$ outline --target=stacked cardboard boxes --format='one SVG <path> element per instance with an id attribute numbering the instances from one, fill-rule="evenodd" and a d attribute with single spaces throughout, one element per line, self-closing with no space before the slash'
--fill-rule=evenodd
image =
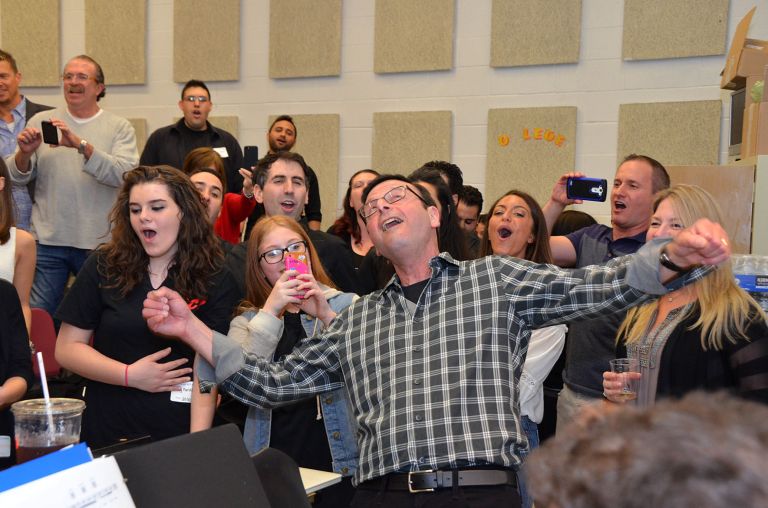
<path id="1" fill-rule="evenodd" d="M 726 66 L 722 73 L 721 88 L 732 90 L 739 90 L 746 87 L 745 108 L 743 119 L 742 141 L 740 158 L 744 159 L 758 155 L 768 154 L 768 93 L 764 93 L 761 102 L 756 102 L 752 99 L 750 91 L 755 82 L 768 78 L 768 41 L 747 38 L 748 29 L 756 8 L 754 6 L 738 24 L 726 62 Z"/>

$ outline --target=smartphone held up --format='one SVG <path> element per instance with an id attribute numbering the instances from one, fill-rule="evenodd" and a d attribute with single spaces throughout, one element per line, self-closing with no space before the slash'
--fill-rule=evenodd
<path id="1" fill-rule="evenodd" d="M 569 199 L 595 201 L 603 202 L 607 199 L 608 188 L 606 179 L 602 179 L 583 177 L 579 178 L 573 177 L 568 177 L 566 184 L 566 194 Z"/>
<path id="2" fill-rule="evenodd" d="M 52 145 L 59 145 L 59 141 L 58 130 L 54 124 L 49 121 L 42 121 L 41 126 L 43 141 L 45 144 Z"/>
<path id="3" fill-rule="evenodd" d="M 305 274 L 309 273 L 309 269 L 306 261 L 307 257 L 306 251 L 301 253 L 287 253 L 284 259 L 285 269 L 286 271 L 291 270 L 296 270 L 300 274 Z"/>

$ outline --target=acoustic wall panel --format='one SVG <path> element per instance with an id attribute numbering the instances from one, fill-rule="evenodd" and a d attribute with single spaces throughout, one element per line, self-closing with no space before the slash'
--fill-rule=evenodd
<path id="1" fill-rule="evenodd" d="M 119 2 L 105 2 L 101 0 L 85 0 L 85 41 L 86 53 L 97 61 L 103 69 L 108 84 L 143 84 L 146 80 L 146 0 L 123 0 Z"/>
<path id="2" fill-rule="evenodd" d="M 211 124 L 218 128 L 225 130 L 231 134 L 237 139 L 239 135 L 239 116 L 211 116 L 207 119 Z"/>
<path id="3" fill-rule="evenodd" d="M 581 16 L 582 0 L 538 0 L 533 2 L 525 0 L 494 0 L 492 6 L 491 31 L 491 67 L 505 67 L 569 63 L 578 62 L 580 49 Z"/>
<path id="4" fill-rule="evenodd" d="M 281 0 L 270 0 L 269 74 L 270 78 L 282 78 L 328 76 L 338 76 L 341 72 L 341 0 L 295 0 L 288 2 Z"/>
<path id="5" fill-rule="evenodd" d="M 408 112 L 374 113 L 373 122 L 372 168 L 381 173 L 401 173 L 407 175 L 427 162 L 434 160 L 451 160 L 452 135 L 452 111 L 429 111 L 427 112 Z"/>
<path id="6" fill-rule="evenodd" d="M 624 9 L 623 56 L 624 60 L 640 60 L 674 58 L 725 54 L 729 0 L 625 0 Z"/>
<path id="7" fill-rule="evenodd" d="M 340 140 L 340 116 L 336 114 L 309 114 L 307 115 L 292 115 L 297 131 L 297 140 L 293 150 L 303 156 L 308 165 L 312 167 L 318 179 L 322 205 L 323 222 L 322 227 L 324 231 L 336 220 L 339 188 Z M 268 120 L 267 128 L 274 120 L 277 116 L 271 116 Z M 263 154 L 269 147 L 264 147 Z M 345 184 L 342 191 L 346 191 Z"/>
<path id="8" fill-rule="evenodd" d="M 62 69 L 60 58 L 61 45 L 60 32 L 60 0 L 0 0 L 0 32 L 2 36 L 2 48 L 13 55 L 23 76 L 22 87 L 59 86 Z"/>
<path id="9" fill-rule="evenodd" d="M 147 120 L 144 118 L 128 118 L 128 120 L 134 128 L 137 144 L 139 155 L 143 152 L 148 136 L 147 129 Z"/>
<path id="10" fill-rule="evenodd" d="M 455 5 L 454 0 L 420 0 L 416 2 L 409 0 L 376 0 L 374 28 L 374 73 L 391 73 L 421 71 L 446 70 L 453 68 L 453 52 Z"/>
<path id="11" fill-rule="evenodd" d="M 718 163 L 720 134 L 721 110 L 722 105 L 720 100 L 702 101 L 633 104 L 620 104 L 618 138 L 617 161 L 621 160 L 630 153 L 646 154 L 658 160 L 665 165 L 712 165 Z"/>
<path id="12" fill-rule="evenodd" d="M 527 192 L 543 205 L 549 197 L 554 184 L 561 175 L 574 169 L 575 161 L 577 107 L 546 107 L 542 108 L 510 108 L 489 110 L 488 119 L 487 161 L 484 199 L 488 206 L 509 190 L 516 189 Z"/>
<path id="13" fill-rule="evenodd" d="M 175 82 L 183 83 L 191 79 L 197 79 L 205 81 L 230 81 L 239 79 L 240 45 L 240 0 L 174 0 L 173 16 L 174 44 L 174 63 L 173 78 Z"/>

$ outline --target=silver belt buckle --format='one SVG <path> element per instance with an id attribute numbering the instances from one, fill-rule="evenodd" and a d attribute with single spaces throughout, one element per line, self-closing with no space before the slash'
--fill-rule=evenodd
<path id="1" fill-rule="evenodd" d="M 436 490 L 434 488 L 418 489 L 414 489 L 412 486 L 412 481 L 411 476 L 412 474 L 427 473 L 432 473 L 436 471 L 431 469 L 429 470 L 412 471 L 408 472 L 408 487 L 409 493 L 433 492 Z"/>

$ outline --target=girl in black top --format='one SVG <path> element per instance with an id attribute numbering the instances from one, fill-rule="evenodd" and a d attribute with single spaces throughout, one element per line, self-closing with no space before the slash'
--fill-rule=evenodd
<path id="1" fill-rule="evenodd" d="M 56 346 L 56 358 L 62 366 L 79 374 L 88 380 L 85 398 L 87 406 L 83 418 L 82 439 L 94 449 L 109 445 L 123 438 L 135 438 L 148 435 L 157 440 L 188 432 L 190 423 L 191 363 L 194 352 L 180 342 L 171 342 L 150 332 L 140 313 L 146 293 L 163 285 L 172 287 L 182 294 L 195 314 L 211 328 L 225 332 L 237 300 L 236 286 L 228 272 L 221 269 L 223 254 L 209 222 L 199 192 L 181 171 L 164 166 L 148 167 L 141 166 L 125 174 L 124 182 L 110 216 L 112 240 L 93 251 L 56 314 L 62 323 Z"/>

